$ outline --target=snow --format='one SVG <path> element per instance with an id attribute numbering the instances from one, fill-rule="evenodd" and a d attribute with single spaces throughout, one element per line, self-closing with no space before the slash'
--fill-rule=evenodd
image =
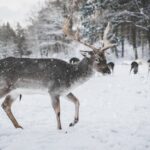
<path id="1" fill-rule="evenodd" d="M 61 150 L 133 150 L 143 150 L 150 149 L 150 121 L 149 117 L 150 111 L 150 91 L 149 93 L 150 85 L 150 76 L 147 75 L 147 65 L 145 64 L 140 65 L 139 72 L 137 75 L 129 74 L 130 65 L 118 64 L 115 68 L 113 75 L 108 75 L 104 76 L 97 74 L 87 82 L 74 90 L 73 92 L 80 100 L 80 119 L 78 124 L 71 128 L 67 125 L 73 120 L 74 114 L 74 105 L 69 102 L 65 97 L 61 97 L 61 120 L 63 129 L 60 131 L 56 129 L 56 118 L 50 102 L 49 95 L 44 95 L 40 94 L 34 95 L 23 95 L 21 102 L 18 100 L 13 104 L 13 110 L 14 114 L 20 123 L 24 128 L 23 130 L 14 128 L 8 119 L 1 107 L 0 110 L 0 150 Z M 1 104 L 3 100 L 0 100 Z"/>

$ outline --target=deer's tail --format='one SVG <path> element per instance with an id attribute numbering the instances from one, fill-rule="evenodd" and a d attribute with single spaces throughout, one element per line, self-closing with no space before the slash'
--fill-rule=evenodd
<path id="1" fill-rule="evenodd" d="M 19 99 L 21 102 L 22 96 L 22 94 L 19 95 Z"/>

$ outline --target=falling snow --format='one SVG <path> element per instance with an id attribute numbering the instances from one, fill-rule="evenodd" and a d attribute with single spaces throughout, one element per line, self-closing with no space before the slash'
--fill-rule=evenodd
<path id="1" fill-rule="evenodd" d="M 139 72 L 137 75 L 129 74 L 130 65 L 117 64 L 115 68 L 114 74 L 108 76 L 96 75 L 84 84 L 76 88 L 73 92 L 80 100 L 80 121 L 75 127 L 69 128 L 68 125 L 72 121 L 74 114 L 74 106 L 62 96 L 61 101 L 61 117 L 63 129 L 59 132 L 56 128 L 56 120 L 54 112 L 51 106 L 49 95 L 44 95 L 40 94 L 34 95 L 23 95 L 21 102 L 18 99 L 13 106 L 13 111 L 20 124 L 25 128 L 22 130 L 16 130 L 8 119 L 1 107 L 0 110 L 0 150 L 24 150 L 28 149 L 33 150 L 42 150 L 40 149 L 49 150 L 49 149 L 56 150 L 98 150 L 102 149 L 109 150 L 150 150 L 150 121 L 149 117 L 150 109 L 150 91 L 149 93 L 150 85 L 150 77 L 147 76 L 147 65 L 145 64 L 140 65 Z"/>

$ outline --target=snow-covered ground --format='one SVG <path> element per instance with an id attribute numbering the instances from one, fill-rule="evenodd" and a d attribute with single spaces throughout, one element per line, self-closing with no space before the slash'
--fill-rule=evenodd
<path id="1" fill-rule="evenodd" d="M 109 76 L 103 76 L 99 75 L 95 76 L 72 92 L 80 99 L 80 120 L 78 124 L 70 129 L 68 126 L 73 119 L 74 115 L 74 105 L 62 97 L 61 102 L 61 117 L 63 130 L 59 131 L 56 128 L 56 118 L 50 102 L 49 95 L 23 95 L 21 102 L 18 99 L 13 106 L 13 112 L 20 123 L 24 128 L 23 130 L 14 128 L 8 119 L 1 107 L 0 110 L 0 150 L 143 150 L 150 149 L 150 77 L 147 76 L 147 65 L 141 65 L 138 75 L 129 74 L 130 66 L 128 65 L 117 65 L 114 74 Z"/>

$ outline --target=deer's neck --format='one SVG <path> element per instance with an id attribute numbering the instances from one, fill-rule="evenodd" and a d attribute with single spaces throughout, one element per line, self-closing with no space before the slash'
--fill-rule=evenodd
<path id="1" fill-rule="evenodd" d="M 92 74 L 93 72 L 93 61 L 92 60 L 88 58 L 84 58 L 83 61 L 82 59 L 78 66 L 79 71 L 81 71 L 84 75 L 88 75 L 87 76 Z"/>
<path id="2" fill-rule="evenodd" d="M 80 61 L 80 63 L 76 66 L 74 67 L 76 67 L 75 70 L 75 75 L 76 79 L 80 81 L 80 82 L 84 82 L 88 80 L 94 73 L 93 68 L 93 64 L 92 60 L 88 58 L 84 58 L 84 59 Z"/>

